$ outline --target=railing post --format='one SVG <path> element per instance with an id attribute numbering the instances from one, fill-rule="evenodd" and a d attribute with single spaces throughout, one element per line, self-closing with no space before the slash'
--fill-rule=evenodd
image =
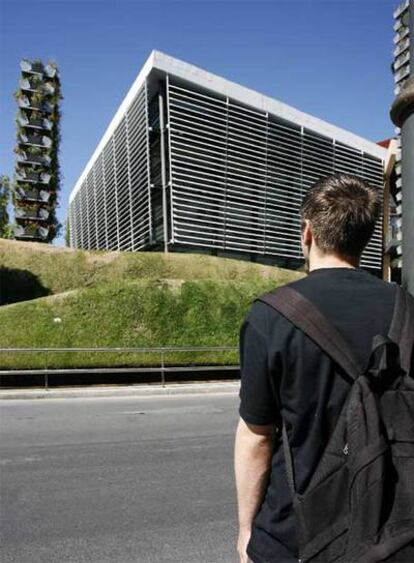
<path id="1" fill-rule="evenodd" d="M 44 386 L 44 390 L 47 391 L 48 391 L 48 363 L 47 359 L 48 357 L 48 353 L 46 350 L 44 353 L 45 360 L 44 367 L 45 371 Z"/>
<path id="2" fill-rule="evenodd" d="M 162 350 L 161 353 L 161 382 L 163 387 L 165 387 L 165 373 L 164 354 L 164 350 Z"/>

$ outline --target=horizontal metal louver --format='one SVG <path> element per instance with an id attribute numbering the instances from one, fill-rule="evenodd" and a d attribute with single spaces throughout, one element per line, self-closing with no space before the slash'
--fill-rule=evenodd
<path id="1" fill-rule="evenodd" d="M 147 246 L 151 237 L 151 211 L 148 142 L 147 90 L 145 85 L 138 92 L 122 119 L 96 159 L 72 200 L 69 207 L 69 215 L 71 239 L 71 245 L 77 248 L 115 250 L 140 250 Z"/>
<path id="2" fill-rule="evenodd" d="M 139 250 L 145 248 L 151 239 L 151 211 L 150 188 L 149 165 L 148 113 L 147 94 L 146 88 L 143 88 L 130 107 L 127 113 L 128 141 L 128 159 L 130 182 L 131 243 L 131 250 Z"/>
<path id="3" fill-rule="evenodd" d="M 351 173 L 363 178 L 382 191 L 384 150 L 367 141 L 288 106 L 159 53 L 155 51 L 126 96 L 71 194 L 69 213 L 71 245 L 77 248 L 134 251 L 145 250 L 198 251 L 296 267 L 302 261 L 299 211 L 304 196 L 311 185 L 319 179 L 335 172 Z M 362 265 L 379 270 L 382 262 L 382 226 L 380 221 L 363 256 Z"/>
<path id="4" fill-rule="evenodd" d="M 172 217 L 173 242 L 187 245 L 297 259 L 301 259 L 299 209 L 304 195 L 311 185 L 322 177 L 337 172 L 351 173 L 365 179 L 372 185 L 381 189 L 383 180 L 383 161 L 338 141 L 265 112 L 247 107 L 228 98 L 198 89 L 190 84 L 177 83 L 170 79 L 168 86 Z M 362 259 L 362 266 L 379 269 L 381 265 L 381 239 L 382 227 L 380 221 Z"/>

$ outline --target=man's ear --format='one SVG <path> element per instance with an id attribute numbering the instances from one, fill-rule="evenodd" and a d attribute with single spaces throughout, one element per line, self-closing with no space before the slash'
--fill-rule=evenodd
<path id="1" fill-rule="evenodd" d="M 313 238 L 313 236 L 311 226 L 309 220 L 305 219 L 304 218 L 302 229 L 302 243 L 305 247 L 310 248 Z"/>
<path id="2" fill-rule="evenodd" d="M 310 251 L 313 239 L 313 236 L 309 220 L 304 219 L 302 223 L 301 242 L 301 247 L 304 258 L 306 263 L 308 264 L 310 256 Z"/>

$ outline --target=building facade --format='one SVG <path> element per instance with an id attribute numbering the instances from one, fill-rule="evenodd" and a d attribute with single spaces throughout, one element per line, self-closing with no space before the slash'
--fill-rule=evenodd
<path id="1" fill-rule="evenodd" d="M 75 248 L 132 251 L 155 250 L 208 253 L 294 267 L 301 264 L 299 207 L 306 190 L 319 178 L 337 172 L 355 173 L 382 191 L 385 149 L 373 143 L 270 98 L 161 53 L 153 51 L 117 112 L 70 195 L 69 214 L 71 246 Z M 364 254 L 362 265 L 380 271 L 382 256 L 382 228 L 379 224 Z"/>
<path id="2" fill-rule="evenodd" d="M 385 242 L 385 261 L 389 268 L 388 278 L 400 281 L 402 272 L 403 252 L 403 196 L 401 131 L 400 127 L 395 127 L 396 136 L 393 145 L 395 165 L 391 171 L 385 200 L 384 216 L 388 221 L 388 230 Z M 410 0 L 405 0 L 396 9 L 393 14 L 394 20 L 394 46 L 392 67 L 395 85 L 394 93 L 397 98 L 402 92 L 412 72 L 412 67 L 410 63 L 412 46 L 410 37 L 412 25 L 410 21 Z M 406 190 L 411 189 L 406 185 Z"/>

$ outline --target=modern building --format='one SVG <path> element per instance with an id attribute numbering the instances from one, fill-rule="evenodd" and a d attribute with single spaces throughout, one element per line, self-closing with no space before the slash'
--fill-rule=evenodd
<path id="1" fill-rule="evenodd" d="M 17 127 L 16 163 L 14 185 L 14 216 L 15 220 L 14 235 L 16 239 L 46 242 L 50 242 L 55 238 L 59 225 L 56 218 L 57 195 L 59 188 L 59 167 L 58 160 L 59 138 L 59 120 L 60 80 L 56 64 L 44 64 L 39 60 L 31 62 L 25 59 L 21 61 L 21 76 L 18 90 L 15 96 L 18 104 Z"/>
<path id="2" fill-rule="evenodd" d="M 382 191 L 384 162 L 387 150 L 378 145 L 271 98 L 159 52 L 153 51 L 123 101 L 77 182 L 70 196 L 69 213 L 71 246 L 76 248 L 135 251 L 153 250 L 199 252 L 295 267 L 301 264 L 299 207 L 306 190 L 319 178 L 335 172 L 355 173 Z M 364 254 L 362 265 L 379 272 L 382 260 L 382 225 L 378 227 Z"/>
<path id="3" fill-rule="evenodd" d="M 396 137 L 392 148 L 395 155 L 395 165 L 390 171 L 390 178 L 386 195 L 384 215 L 388 222 L 388 236 L 385 242 L 385 261 L 389 266 L 389 279 L 401 279 L 403 244 L 403 216 L 402 162 L 401 139 L 401 128 L 395 127 Z M 399 96 L 412 72 L 410 64 L 410 18 L 410 0 L 405 0 L 396 9 L 393 14 L 394 20 L 394 43 L 393 62 L 392 66 L 395 86 L 394 91 L 395 97 Z"/>

